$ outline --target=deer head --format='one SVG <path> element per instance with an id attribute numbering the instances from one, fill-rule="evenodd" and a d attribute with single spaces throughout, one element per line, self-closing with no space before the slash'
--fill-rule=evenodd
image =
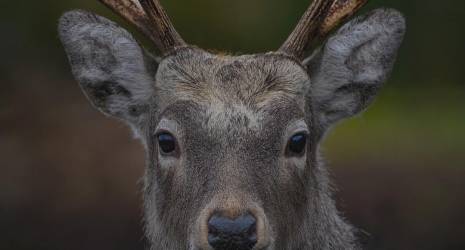
<path id="1" fill-rule="evenodd" d="M 358 114 L 369 105 L 390 73 L 405 30 L 404 18 L 395 10 L 379 9 L 346 23 L 327 40 L 326 35 L 344 19 L 352 16 L 367 0 L 314 0 L 293 32 L 278 51 L 253 55 L 232 56 L 216 55 L 185 43 L 173 26 L 158 0 L 100 0 L 129 21 L 154 42 L 159 51 L 158 57 L 151 55 L 125 30 L 107 19 L 84 11 L 70 11 L 60 19 L 59 32 L 70 62 L 74 76 L 93 105 L 105 114 L 122 120 L 129 124 L 145 146 L 147 154 L 144 194 L 146 235 L 151 244 L 151 249 L 235 250 L 256 249 L 351 249 L 357 247 L 352 228 L 339 216 L 332 199 L 325 166 L 320 163 L 318 149 L 320 142 L 330 127 L 341 120 Z M 324 41 L 321 46 L 308 56 L 317 41 Z"/>

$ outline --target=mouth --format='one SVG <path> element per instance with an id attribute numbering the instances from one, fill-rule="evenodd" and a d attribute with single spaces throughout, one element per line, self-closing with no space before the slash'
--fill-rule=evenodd
<path id="1" fill-rule="evenodd" d="M 224 248 L 211 248 L 207 249 L 194 247 L 192 247 L 188 250 L 274 250 L 274 249 L 270 247 L 254 248 L 237 248 L 234 246 L 228 246 Z"/>
<path id="2" fill-rule="evenodd" d="M 272 246 L 273 244 L 265 246 L 256 246 L 252 247 L 246 246 L 226 245 L 216 248 L 214 248 L 210 246 L 206 247 L 202 247 L 191 245 L 191 247 L 187 250 L 274 250 L 276 249 Z"/>
<path id="3" fill-rule="evenodd" d="M 249 246 L 243 246 L 245 245 L 239 246 L 235 245 L 235 243 L 227 244 L 227 242 L 224 246 L 219 246 L 215 248 L 211 246 L 200 246 L 193 244 L 191 244 L 188 250 L 275 250 L 274 245 L 273 243 L 269 244 L 266 245 L 268 246 L 262 246 L 256 245 L 251 247 Z"/>

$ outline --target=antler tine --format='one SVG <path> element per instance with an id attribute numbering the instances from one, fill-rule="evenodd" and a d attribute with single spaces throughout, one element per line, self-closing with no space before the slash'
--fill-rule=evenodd
<path id="1" fill-rule="evenodd" d="M 186 44 L 174 28 L 167 15 L 158 0 L 98 0 L 135 26 L 145 35 L 153 41 L 158 49 L 163 53 L 166 54 L 176 47 L 183 46 Z"/>
<path id="2" fill-rule="evenodd" d="M 367 0 L 314 0 L 303 16 L 294 30 L 279 50 L 280 51 L 301 58 L 308 47 L 314 40 L 323 38 L 344 19 L 348 18 L 354 14 L 369 1 Z"/>
<path id="3" fill-rule="evenodd" d="M 145 35 L 152 40 L 156 40 L 156 37 L 150 29 L 150 22 L 141 6 L 137 0 L 98 0 L 102 3 L 129 22 L 134 25 Z"/>
<path id="4" fill-rule="evenodd" d="M 304 14 L 294 30 L 290 35 L 286 41 L 281 47 L 279 51 L 295 56 L 300 57 L 308 43 L 310 37 L 314 37 L 318 30 L 319 26 L 323 21 L 333 1 L 331 0 L 314 0 L 310 6 Z"/>
<path id="5" fill-rule="evenodd" d="M 160 50 L 164 53 L 168 53 L 173 49 L 177 47 L 185 46 L 186 44 L 179 34 L 175 29 L 168 16 L 158 0 L 138 0 L 143 9 L 147 15 L 153 28 L 156 38 L 155 42 Z"/>
<path id="6" fill-rule="evenodd" d="M 352 16 L 369 1 L 367 0 L 337 0 L 333 2 L 333 3 L 329 11 L 327 16 L 321 25 L 319 33 L 320 37 L 324 37 L 334 28 L 341 22 Z"/>

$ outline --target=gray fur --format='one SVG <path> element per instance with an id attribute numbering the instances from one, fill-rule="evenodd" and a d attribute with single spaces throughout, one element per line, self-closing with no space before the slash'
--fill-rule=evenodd
<path id="1" fill-rule="evenodd" d="M 205 240 L 205 224 L 213 210 L 223 210 L 233 215 L 252 210 L 261 226 L 257 250 L 358 249 L 353 228 L 339 215 L 332 198 L 331 187 L 326 168 L 320 161 L 318 152 L 321 136 L 331 124 L 360 112 L 370 103 L 390 72 L 405 29 L 403 17 L 394 10 L 378 10 L 345 25 L 312 57 L 304 62 L 296 61 L 293 57 L 275 52 L 253 55 L 233 56 L 215 55 L 194 47 L 181 48 L 159 62 L 152 59 L 126 31 L 106 19 L 81 11 L 69 12 L 60 19 L 60 36 L 68 54 L 74 75 L 93 104 L 104 113 L 125 120 L 140 136 L 146 147 L 148 164 L 144 181 L 145 231 L 152 250 L 210 250 Z M 286 153 L 286 146 L 290 136 L 301 131 L 310 134 L 305 156 L 291 156 Z M 179 149 L 175 155 L 166 156 L 159 153 L 156 134 L 160 131 L 168 131 L 176 137 Z"/>
<path id="2" fill-rule="evenodd" d="M 378 9 L 365 16 L 358 17 L 346 24 L 333 36 L 328 40 L 321 50 L 306 61 L 313 82 L 312 91 L 313 105 L 321 120 L 322 125 L 326 127 L 331 125 L 340 120 L 354 115 L 365 109 L 373 100 L 381 86 L 387 79 L 393 67 L 397 51 L 402 41 L 405 30 L 405 20 L 399 12 L 391 9 Z"/>
<path id="3" fill-rule="evenodd" d="M 153 94 L 153 79 L 155 73 L 150 71 L 155 63 L 150 56 L 145 54 L 143 50 L 129 33 L 108 19 L 83 11 L 73 11 L 65 14 L 60 18 L 59 34 L 68 56 L 75 77 L 86 95 L 95 107 L 107 115 L 114 116 L 127 121 L 130 126 L 136 127 L 143 123 L 144 117 L 148 107 L 149 101 Z"/>

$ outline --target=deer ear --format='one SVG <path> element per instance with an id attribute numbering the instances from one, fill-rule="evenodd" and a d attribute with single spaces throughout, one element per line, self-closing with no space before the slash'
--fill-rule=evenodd
<path id="1" fill-rule="evenodd" d="M 94 106 L 104 113 L 127 121 L 132 125 L 136 125 L 142 119 L 154 90 L 154 77 L 157 65 L 154 59 L 143 50 L 128 32 L 113 22 L 99 16 L 83 11 L 71 11 L 62 16 L 59 23 L 59 35 L 69 59 L 73 74 L 88 98 Z"/>
<path id="2" fill-rule="evenodd" d="M 378 9 L 365 16 L 359 17 L 346 24 L 330 38 L 322 48 L 304 62 L 311 78 L 311 101 L 315 109 L 321 124 L 325 128 L 344 118 L 350 117 L 364 110 L 372 101 L 383 83 L 389 76 L 405 31 L 405 21 L 402 15 L 394 10 Z"/>

